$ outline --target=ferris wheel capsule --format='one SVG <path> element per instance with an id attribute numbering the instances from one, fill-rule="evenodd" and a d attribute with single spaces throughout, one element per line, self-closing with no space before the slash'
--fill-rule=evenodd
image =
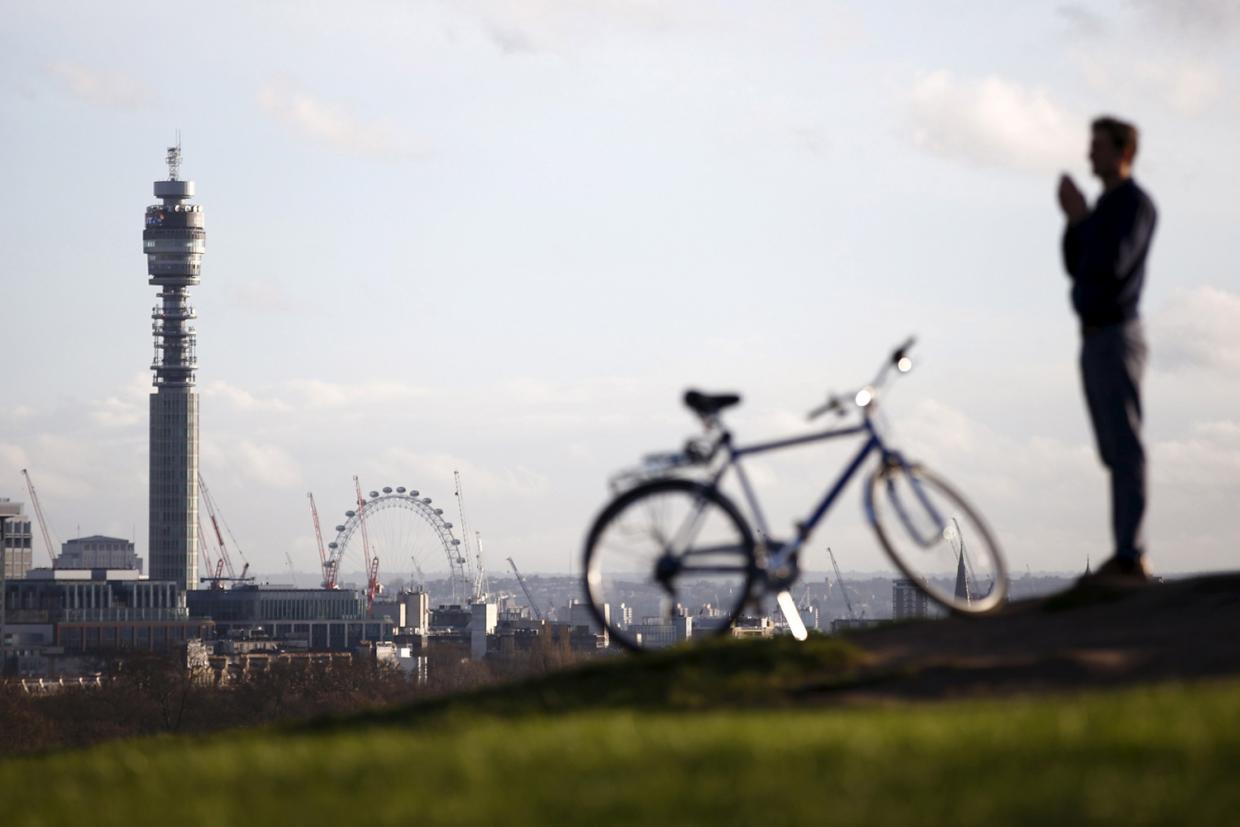
<path id="1" fill-rule="evenodd" d="M 378 491 L 374 491 L 372 490 L 369 494 L 370 498 L 374 499 L 378 497 L 379 496 L 379 492 Z"/>
<path id="2" fill-rule="evenodd" d="M 408 493 L 409 493 L 410 496 L 414 497 L 418 497 L 420 492 L 418 490 L 414 489 L 410 489 Z"/>
<path id="3" fill-rule="evenodd" d="M 356 512 L 352 510 L 348 510 L 345 512 L 345 516 L 351 519 L 352 518 L 356 516 Z"/>
<path id="4" fill-rule="evenodd" d="M 344 530 L 345 526 L 342 524 L 343 525 L 339 525 L 335 526 L 335 531 L 340 532 Z"/>
<path id="5" fill-rule="evenodd" d="M 390 486 L 386 486 L 382 488 L 382 492 L 385 494 L 390 494 L 394 491 L 393 490 Z"/>
<path id="6" fill-rule="evenodd" d="M 398 494 L 404 494 L 406 491 L 405 487 L 401 486 L 399 486 L 395 489 Z"/>

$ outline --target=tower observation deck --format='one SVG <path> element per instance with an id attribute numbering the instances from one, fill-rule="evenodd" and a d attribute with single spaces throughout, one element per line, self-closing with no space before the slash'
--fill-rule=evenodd
<path id="1" fill-rule="evenodd" d="M 188 302 L 188 288 L 199 284 L 202 257 L 205 251 L 204 215 L 200 207 L 190 202 L 195 193 L 194 182 L 180 179 L 181 148 L 179 144 L 167 150 L 168 179 L 154 182 L 154 194 L 162 202 L 146 208 L 143 242 L 148 264 L 149 284 L 158 287 L 158 302 L 152 312 L 154 344 L 153 383 L 155 390 L 150 397 L 149 436 L 149 555 L 151 580 L 173 580 L 183 589 L 195 589 L 198 528 L 198 398 L 196 389 L 196 333 L 190 322 L 197 316 Z"/>

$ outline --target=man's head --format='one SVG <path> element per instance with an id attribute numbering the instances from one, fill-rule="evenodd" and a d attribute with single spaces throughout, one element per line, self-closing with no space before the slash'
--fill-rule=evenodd
<path id="1" fill-rule="evenodd" d="M 1091 125 L 1091 140 L 1089 156 L 1094 174 L 1106 182 L 1118 181 L 1128 177 L 1138 148 L 1138 130 L 1134 125 L 1110 116 L 1103 116 L 1094 120 Z"/>

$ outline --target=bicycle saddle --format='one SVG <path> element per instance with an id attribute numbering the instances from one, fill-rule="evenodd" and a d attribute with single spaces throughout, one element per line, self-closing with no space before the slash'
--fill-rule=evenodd
<path id="1" fill-rule="evenodd" d="M 741 396 L 737 394 L 707 394 L 694 390 L 688 390 L 684 396 L 684 404 L 700 416 L 704 417 L 713 416 L 728 407 L 738 404 L 741 400 Z"/>

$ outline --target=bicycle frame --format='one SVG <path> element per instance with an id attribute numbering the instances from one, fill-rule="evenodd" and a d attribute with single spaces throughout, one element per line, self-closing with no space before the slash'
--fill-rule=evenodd
<path id="1" fill-rule="evenodd" d="M 902 466 L 906 465 L 902 454 L 887 448 L 868 414 L 859 425 L 841 428 L 834 428 L 805 435 L 741 446 L 733 445 L 731 432 L 725 429 L 720 437 L 719 444 L 727 450 L 727 459 L 720 468 L 711 474 L 711 485 L 716 488 L 730 469 L 735 469 L 745 501 L 756 527 L 764 539 L 772 537 L 763 512 L 741 462 L 743 457 L 834 439 L 860 435 L 868 437 L 860 449 L 826 492 L 808 518 L 796 524 L 797 535 L 791 542 L 769 549 L 770 557 L 766 562 L 769 568 L 779 570 L 794 558 L 815 528 L 822 520 L 848 484 L 872 454 L 878 452 L 884 464 L 894 462 Z"/>

